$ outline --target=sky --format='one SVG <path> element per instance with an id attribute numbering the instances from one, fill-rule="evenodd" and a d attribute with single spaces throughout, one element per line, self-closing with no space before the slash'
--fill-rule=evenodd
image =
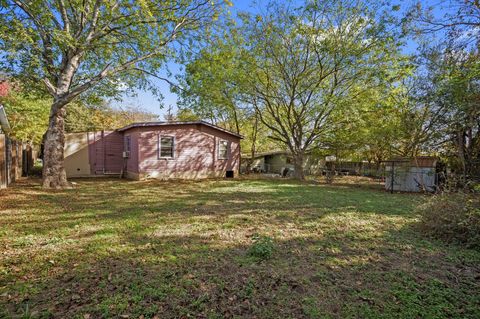
<path id="1" fill-rule="evenodd" d="M 174 113 L 177 109 L 177 95 L 170 92 L 170 87 L 168 83 L 157 79 L 155 82 L 163 96 L 162 102 L 158 101 L 158 97 L 147 91 L 137 91 L 137 96 L 131 97 L 124 97 L 123 102 L 113 102 L 113 106 L 121 107 L 132 106 L 137 106 L 152 113 L 159 115 L 159 119 L 162 121 L 170 108 Z M 234 0 L 231 10 L 233 16 L 239 11 L 244 11 L 257 12 L 267 2 L 260 0 Z M 421 2 L 423 7 L 432 6 L 435 8 L 433 13 L 441 14 L 444 9 L 445 5 L 449 0 L 423 0 Z M 169 61 L 166 66 L 173 73 L 172 78 L 181 71 L 181 66 Z M 392 4 L 400 4 L 403 10 L 411 6 L 417 0 L 408 0 L 406 1 L 398 0 L 396 1 L 392 1 Z M 411 40 L 404 48 L 404 53 L 411 53 L 415 51 L 417 45 Z M 165 77 L 166 73 L 163 74 Z"/>
<path id="2" fill-rule="evenodd" d="M 173 112 L 177 109 L 177 94 L 170 92 L 170 87 L 168 83 L 160 80 L 155 80 L 156 85 L 157 84 L 160 91 L 163 96 L 162 102 L 158 101 L 158 97 L 153 95 L 150 91 L 137 91 L 136 96 L 130 97 L 124 97 L 123 102 L 113 102 L 112 104 L 119 107 L 134 106 L 138 106 L 152 113 L 159 115 L 159 119 L 163 120 L 170 107 Z M 233 0 L 233 5 L 230 11 L 234 14 L 239 11 L 255 11 L 258 6 L 261 6 L 262 0 Z M 166 68 L 173 74 L 172 77 L 180 71 L 181 66 L 172 62 L 168 62 Z M 166 76 L 164 72 L 163 76 Z"/>

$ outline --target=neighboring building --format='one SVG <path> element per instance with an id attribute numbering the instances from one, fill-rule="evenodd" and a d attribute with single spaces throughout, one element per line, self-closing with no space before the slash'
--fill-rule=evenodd
<path id="1" fill-rule="evenodd" d="M 251 160 L 251 156 L 245 155 L 242 156 L 242 171 L 246 170 L 247 161 L 251 161 L 250 167 L 253 172 L 263 173 L 267 173 L 280 174 L 285 168 L 294 169 L 291 153 L 287 151 L 277 150 L 278 151 L 263 152 L 255 154 L 255 157 Z"/>
<path id="2" fill-rule="evenodd" d="M 366 161 L 358 161 L 336 160 L 336 159 L 332 161 L 326 160 L 321 173 L 326 174 L 333 171 L 334 175 L 352 175 L 357 176 L 378 177 L 383 177 L 384 173 L 384 166 L 380 163 L 374 163 Z"/>
<path id="3" fill-rule="evenodd" d="M 274 151 L 256 153 L 253 160 L 251 160 L 251 155 L 242 155 L 242 172 L 246 171 L 248 162 L 251 161 L 250 169 L 254 172 L 272 174 L 282 174 L 287 167 L 291 173 L 294 169 L 293 158 L 291 152 L 282 150 L 276 150 Z M 321 160 L 319 157 L 307 154 L 304 160 L 304 170 L 305 174 L 320 174 L 325 165 L 325 161 Z"/>
<path id="4" fill-rule="evenodd" d="M 334 156 L 321 156 L 310 153 L 305 155 L 303 164 L 304 174 L 309 175 L 325 175 L 331 172 L 335 175 L 356 175 L 376 177 L 383 176 L 383 166 L 375 163 L 369 163 L 365 161 L 351 161 L 339 160 Z M 291 173 L 294 169 L 292 152 L 280 150 L 266 152 L 262 152 L 255 154 L 254 159 L 251 161 L 251 155 L 246 154 L 242 155 L 242 161 L 241 168 L 242 172 L 246 172 L 248 163 L 252 172 L 271 174 L 281 174 L 287 167 Z"/>
<path id="5" fill-rule="evenodd" d="M 68 177 L 76 177 L 106 175 L 113 174 L 125 176 L 132 179 L 159 178 L 159 179 L 180 178 L 232 177 L 239 172 L 240 156 L 240 135 L 202 121 L 193 122 L 157 122 L 135 123 L 114 131 L 71 133 L 66 135 L 65 152 L 65 166 Z"/>
<path id="6" fill-rule="evenodd" d="M 423 156 L 413 158 L 398 158 L 386 161 L 385 162 L 385 189 L 391 191 L 419 192 L 423 191 L 427 191 L 431 192 L 436 190 L 438 180 L 436 172 L 437 162 L 437 157 Z"/>

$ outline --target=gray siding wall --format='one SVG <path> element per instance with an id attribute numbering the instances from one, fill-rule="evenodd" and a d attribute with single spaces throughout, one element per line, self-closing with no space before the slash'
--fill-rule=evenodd
<path id="1" fill-rule="evenodd" d="M 393 177 L 393 190 L 396 191 L 414 192 L 429 191 L 433 191 L 435 188 L 435 168 L 430 168 L 408 167 L 398 166 L 400 167 L 395 167 Z M 392 166 L 387 166 L 385 176 L 385 188 L 390 191 L 392 187 Z"/>

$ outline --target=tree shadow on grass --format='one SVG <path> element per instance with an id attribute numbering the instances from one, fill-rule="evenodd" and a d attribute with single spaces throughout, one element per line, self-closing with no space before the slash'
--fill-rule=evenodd
<path id="1" fill-rule="evenodd" d="M 28 296 L 19 294 L 10 298 L 5 305 L 9 316 L 17 314 L 28 305 L 30 310 L 40 315 L 62 318 L 89 315 L 93 318 L 143 317 L 178 318 L 190 317 L 199 318 L 261 318 L 380 317 L 412 318 L 416 317 L 447 318 L 477 318 L 479 314 L 480 287 L 477 279 L 480 272 L 478 267 L 479 255 L 472 254 L 470 259 L 438 243 L 425 241 L 412 232 L 410 225 L 397 229 L 385 228 L 379 236 L 364 238 L 362 229 L 350 231 L 330 231 L 298 237 L 274 238 L 274 253 L 270 259 L 262 260 L 249 256 L 248 251 L 252 243 L 250 234 L 240 234 L 238 238 L 227 241 L 219 240 L 220 233 L 203 234 L 179 233 L 174 235 L 152 232 L 122 233 L 118 243 L 100 254 L 83 254 L 68 253 L 60 265 L 52 266 L 47 275 L 30 282 L 24 281 L 30 286 Z"/>
<path id="2" fill-rule="evenodd" d="M 6 248 L 2 265 L 5 276 L 0 282 L 2 303 L 7 317 L 20 314 L 26 307 L 38 315 L 66 318 L 90 314 L 92 318 L 110 318 L 122 315 L 168 318 L 196 317 L 304 318 L 327 317 L 475 317 L 479 308 L 478 266 L 479 256 L 421 239 L 408 226 L 416 217 L 410 212 L 421 195 L 391 194 L 354 188 L 307 185 L 286 181 L 129 182 L 116 180 L 80 181 L 77 189 L 58 192 L 46 192 L 36 187 L 15 189 L 22 202 L 1 206 L 5 232 L 2 240 Z M 247 254 L 256 232 L 274 238 L 275 250 L 271 259 L 257 261 Z M 37 204 L 27 202 L 28 195 Z"/>
<path id="3" fill-rule="evenodd" d="M 363 190 L 291 183 L 287 181 L 275 181 L 265 184 L 265 181 L 215 182 L 211 189 L 204 189 L 202 182 L 161 182 L 155 181 L 142 183 L 117 180 L 97 181 L 88 181 L 80 180 L 80 189 L 57 192 L 46 192 L 33 187 L 17 189 L 17 198 L 1 208 L 9 212 L 2 216 L 3 221 L 17 231 L 30 231 L 36 233 L 45 233 L 63 228 L 72 228 L 82 223 L 103 221 L 107 223 L 124 222 L 125 220 L 142 218 L 147 225 L 151 220 L 161 218 L 163 214 L 176 215 L 180 218 L 209 214 L 220 216 L 235 214 L 274 214 L 280 218 L 307 219 L 314 219 L 330 213 L 353 212 L 395 215 L 402 216 L 410 213 L 413 203 L 422 197 L 405 194 L 386 195 L 385 193 Z M 40 206 L 26 218 L 22 214 L 22 221 L 13 211 L 29 210 L 34 202 Z"/>

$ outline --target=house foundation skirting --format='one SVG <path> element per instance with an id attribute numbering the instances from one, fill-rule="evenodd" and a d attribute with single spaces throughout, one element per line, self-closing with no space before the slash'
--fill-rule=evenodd
<path id="1" fill-rule="evenodd" d="M 220 178 L 225 177 L 226 173 L 225 171 L 212 172 L 210 171 L 204 171 L 196 172 L 198 171 L 186 172 L 175 172 L 167 173 L 158 171 L 154 171 L 144 172 L 140 173 L 127 171 L 124 176 L 129 179 L 136 180 L 159 179 L 157 180 L 180 179 L 199 179 L 216 178 Z"/>

